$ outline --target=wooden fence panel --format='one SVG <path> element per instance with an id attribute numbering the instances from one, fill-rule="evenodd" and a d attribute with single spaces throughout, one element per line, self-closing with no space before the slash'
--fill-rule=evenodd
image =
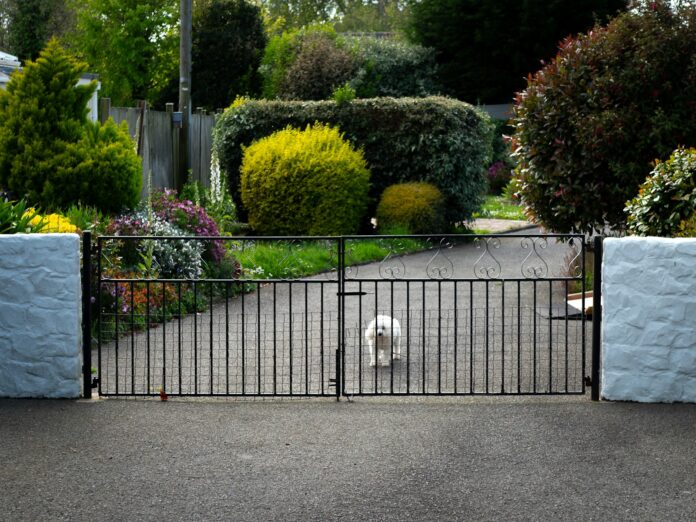
<path id="1" fill-rule="evenodd" d="M 163 188 L 174 188 L 176 179 L 175 172 L 178 165 L 178 151 L 177 146 L 179 129 L 172 125 L 170 113 L 145 109 L 142 127 L 141 145 L 139 151 L 143 166 L 143 198 L 147 195 L 148 178 L 150 174 L 152 187 Z M 210 185 L 210 163 L 212 147 L 212 134 L 215 123 L 215 115 L 193 114 L 191 118 L 191 171 L 187 179 L 199 181 L 205 186 Z M 141 110 L 136 108 L 110 107 L 109 114 L 117 124 L 127 120 L 130 137 L 135 140 L 137 132 Z"/>

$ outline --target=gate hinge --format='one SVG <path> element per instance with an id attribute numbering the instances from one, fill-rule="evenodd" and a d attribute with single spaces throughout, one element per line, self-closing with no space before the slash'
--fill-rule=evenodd
<path id="1" fill-rule="evenodd" d="M 590 376 L 586 376 L 584 379 L 585 386 L 587 387 L 591 387 L 592 385 L 592 380 Z"/>
<path id="2" fill-rule="evenodd" d="M 337 296 L 360 296 L 367 295 L 367 292 L 363 291 L 354 291 L 352 292 L 339 292 L 338 291 Z"/>
<path id="3" fill-rule="evenodd" d="M 337 383 L 337 382 L 336 378 L 329 378 L 328 381 L 328 386 L 331 387 L 335 387 Z"/>
<path id="4" fill-rule="evenodd" d="M 99 378 L 95 377 L 92 380 L 91 387 L 93 388 L 97 388 L 99 384 Z"/>

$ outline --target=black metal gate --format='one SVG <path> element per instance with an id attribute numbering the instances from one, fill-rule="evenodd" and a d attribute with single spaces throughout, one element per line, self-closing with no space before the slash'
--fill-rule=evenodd
<path id="1" fill-rule="evenodd" d="M 266 237 L 233 238 L 104 236 L 97 239 L 95 281 L 91 290 L 97 315 L 94 329 L 98 392 L 104 396 L 294 396 L 528 394 L 576 394 L 585 392 L 588 327 L 585 311 L 585 248 L 583 237 L 568 235 L 448 235 L 444 236 Z M 195 244 L 200 254 L 225 247 L 238 262 L 220 266 L 215 278 L 201 278 L 199 269 L 184 271 L 176 260 Z M 301 252 L 311 249 L 327 269 L 317 275 Z M 577 309 L 567 297 L 574 289 L 579 295 Z M 380 252 L 381 262 L 365 263 L 376 251 Z M 133 266 L 139 257 L 138 270 L 126 271 L 121 266 Z M 272 256 L 274 264 L 261 260 Z"/>

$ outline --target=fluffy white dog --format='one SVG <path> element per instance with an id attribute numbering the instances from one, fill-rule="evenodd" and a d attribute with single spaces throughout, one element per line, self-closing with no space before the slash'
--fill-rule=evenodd
<path id="1" fill-rule="evenodd" d="M 370 366 L 375 366 L 377 360 L 380 366 L 389 366 L 391 362 L 389 354 L 391 349 L 394 361 L 400 359 L 401 343 L 401 331 L 399 322 L 391 317 L 383 315 L 379 315 L 370 322 L 365 332 L 365 338 L 368 344 L 370 355 Z"/>

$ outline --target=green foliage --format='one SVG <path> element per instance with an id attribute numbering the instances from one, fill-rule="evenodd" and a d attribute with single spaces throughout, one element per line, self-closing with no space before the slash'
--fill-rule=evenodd
<path id="1" fill-rule="evenodd" d="M 474 214 L 475 218 L 499 219 L 510 220 L 526 220 L 523 209 L 509 198 L 505 196 L 494 196 L 488 195 L 485 199 L 480 211 Z"/>
<path id="2" fill-rule="evenodd" d="M 264 77 L 263 96 L 269 98 L 317 100 L 329 98 L 334 90 L 348 81 L 359 98 L 381 96 L 405 97 L 410 96 L 421 97 L 437 93 L 439 88 L 435 80 L 436 66 L 432 50 L 397 40 L 368 37 L 339 37 L 329 26 L 313 26 L 304 29 L 285 32 L 272 38 L 266 48 L 260 71 Z"/>
<path id="3" fill-rule="evenodd" d="M 261 81 L 258 71 L 262 54 L 267 42 L 259 7 L 245 0 L 207 0 L 195 13 L 193 24 L 192 57 L 192 97 L 194 105 L 214 109 L 226 107 L 239 95 L 257 95 L 260 91 Z M 175 77 L 178 88 L 178 73 Z"/>
<path id="4" fill-rule="evenodd" d="M 95 85 L 75 86 L 85 66 L 76 62 L 53 40 L 37 61 L 28 63 L 22 72 L 13 75 L 6 92 L 0 90 L 0 185 L 20 196 L 25 196 L 33 203 L 49 209 L 65 207 L 77 202 L 98 207 L 101 211 L 110 212 L 138 203 L 141 183 L 140 161 L 135 152 L 125 127 L 119 128 L 111 121 L 103 126 L 88 122 L 86 105 L 94 89 Z"/>
<path id="5" fill-rule="evenodd" d="M 192 181 L 184 185 L 180 198 L 183 200 L 190 200 L 196 205 L 204 208 L 207 214 L 214 220 L 218 227 L 221 235 L 234 235 L 240 231 L 240 224 L 237 220 L 235 204 L 226 188 L 217 193 L 210 187 L 206 187 L 197 181 Z"/>
<path id="6" fill-rule="evenodd" d="M 607 26 L 565 41 L 557 57 L 530 80 L 526 91 L 518 96 L 514 119 L 515 133 L 513 144 L 519 165 L 518 175 L 522 184 L 522 198 L 530 213 L 548 228 L 558 232 L 601 230 L 607 225 L 621 229 L 625 224 L 624 203 L 634 196 L 651 169 L 655 158 L 666 159 L 677 145 L 696 146 L 696 120 L 693 115 L 696 96 L 696 8 L 692 5 L 673 11 L 666 2 L 652 2 L 618 17 Z"/>
<path id="7" fill-rule="evenodd" d="M 369 33 L 401 31 L 406 25 L 411 12 L 411 5 L 419 0 L 380 0 L 376 2 L 369 0 L 341 0 L 334 22 L 335 29 L 340 32 L 365 32 Z"/>
<path id="8" fill-rule="evenodd" d="M 451 99 L 432 97 L 419 99 L 401 98 L 357 99 L 348 104 L 339 105 L 332 101 L 310 102 L 288 101 L 250 101 L 228 110 L 218 119 L 214 133 L 214 146 L 219 156 L 221 169 L 226 174 L 233 197 L 239 203 L 239 169 L 242 158 L 242 147 L 290 125 L 297 128 L 303 128 L 317 121 L 339 127 L 349 141 L 362 149 L 371 171 L 371 216 L 378 198 L 387 186 L 397 183 L 411 181 L 428 181 L 438 187 L 445 197 L 446 218 L 449 223 L 469 220 L 473 212 L 479 208 L 486 188 L 485 169 L 490 160 L 492 128 L 488 116 L 470 105 Z"/>
<path id="9" fill-rule="evenodd" d="M 688 218 L 682 221 L 676 234 L 676 237 L 691 238 L 696 238 L 696 211 Z"/>
<path id="10" fill-rule="evenodd" d="M 119 127 L 111 118 L 102 125 L 97 122 L 88 122 L 85 127 L 85 134 L 79 142 L 68 147 L 75 161 L 75 163 L 58 167 L 54 176 L 47 180 L 43 192 L 47 205 L 62 208 L 76 202 L 95 207 L 104 213 L 115 213 L 126 208 L 132 208 L 139 202 L 142 186 L 142 168 L 140 159 L 129 136 L 127 122 L 122 122 Z"/>
<path id="11" fill-rule="evenodd" d="M 523 77 L 539 69 L 540 61 L 554 57 L 560 39 L 592 27 L 596 18 L 602 21 L 627 6 L 627 0 L 529 0 L 522 2 L 518 0 L 422 0 L 412 6 L 412 14 L 407 33 L 413 42 L 435 49 L 440 69 L 440 78 L 448 94 L 473 103 L 506 103 L 514 92 L 524 87 Z"/>
<path id="12" fill-rule="evenodd" d="M 412 182 L 389 186 L 384 192 L 377 207 L 376 215 L 378 226 L 381 231 L 398 226 L 405 227 L 408 233 L 419 234 L 437 233 L 446 232 L 447 225 L 444 216 L 444 199 L 439 189 L 430 183 L 422 182 Z"/>
<path id="13" fill-rule="evenodd" d="M 0 50 L 6 51 L 17 56 L 21 61 L 36 59 L 50 38 L 61 34 L 67 29 L 68 15 L 65 5 L 65 0 L 4 0 L 0 5 L 0 10 L 4 12 L 0 16 L 0 25 L 5 24 L 6 38 L 0 39 Z M 2 21 L 3 14 L 7 19 Z M 0 27 L 1 32 L 4 27 Z"/>
<path id="14" fill-rule="evenodd" d="M 332 92 L 332 98 L 338 105 L 348 103 L 352 101 L 356 98 L 356 92 L 347 81 L 344 85 L 337 88 Z"/>
<path id="15" fill-rule="evenodd" d="M 325 32 L 316 32 L 305 35 L 299 42 L 295 57 L 287 69 L 278 93 L 278 97 L 286 99 L 320 100 L 329 98 L 335 89 L 351 78 L 355 69 L 355 63 L 352 55 L 336 43 L 336 39 Z"/>
<path id="16" fill-rule="evenodd" d="M 342 136 L 337 129 L 317 123 L 303 131 L 289 127 L 260 140 L 245 148 L 241 171 L 241 197 L 249 213 L 249 225 L 260 234 L 293 235 L 336 235 L 356 233 L 365 214 L 370 175 L 361 151 L 355 150 Z"/>
<path id="17" fill-rule="evenodd" d="M 178 26 L 179 3 L 171 0 L 141 0 L 137 2 L 118 2 L 110 0 L 69 0 L 76 14 L 76 30 L 66 37 L 66 42 L 80 57 L 89 63 L 91 72 L 99 73 L 102 85 L 101 96 L 110 97 L 114 106 L 131 106 L 137 100 L 155 100 L 160 91 L 166 87 L 171 77 L 177 74 L 179 49 Z"/>
<path id="18" fill-rule="evenodd" d="M 331 28 L 325 25 L 314 25 L 303 28 L 287 31 L 272 37 L 265 48 L 259 71 L 263 78 L 263 84 L 262 93 L 264 98 L 293 98 L 287 89 L 297 90 L 303 87 L 311 92 L 312 87 L 310 78 L 315 75 L 322 78 L 324 82 L 328 80 L 335 87 L 342 84 L 342 80 L 334 83 L 327 75 L 325 68 L 335 65 L 340 69 L 345 66 L 345 55 L 332 44 L 337 35 Z M 295 67 L 292 72 L 292 81 L 288 85 L 287 78 L 303 48 L 305 52 L 300 64 Z M 329 92 L 324 98 L 331 94 L 333 89 L 322 84 L 316 87 Z M 331 56 L 325 59 L 320 54 L 324 51 L 330 52 Z M 312 71 L 312 66 L 318 67 L 318 71 Z M 337 64 L 333 64 L 335 58 L 339 60 Z"/>
<path id="19" fill-rule="evenodd" d="M 671 236 L 678 232 L 681 224 L 696 212 L 696 148 L 686 149 L 678 148 L 667 161 L 657 163 L 651 174 L 641 186 L 637 196 L 627 204 L 625 211 L 628 216 L 628 232 L 637 235 Z"/>
<path id="20" fill-rule="evenodd" d="M 396 97 L 422 97 L 436 94 L 441 90 L 436 80 L 437 69 L 434 50 L 399 40 L 364 36 L 346 38 L 346 45 L 353 50 L 359 69 L 351 80 L 351 84 L 356 90 L 359 97 L 391 96 Z"/>
<path id="21" fill-rule="evenodd" d="M 61 213 L 70 221 L 72 225 L 76 226 L 79 230 L 84 231 L 88 230 L 98 234 L 104 234 L 109 221 L 107 216 L 97 209 L 93 207 L 87 206 L 80 204 L 73 204 Z"/>
<path id="22" fill-rule="evenodd" d="M 400 29 L 404 26 L 410 12 L 410 6 L 419 0 L 258 0 L 266 14 L 269 25 L 280 26 L 284 29 L 298 28 L 315 23 L 333 23 L 337 31 L 355 31 L 359 32 L 392 31 Z"/>
<path id="23" fill-rule="evenodd" d="M 0 234 L 31 233 L 41 232 L 45 225 L 45 221 L 42 219 L 37 222 L 32 222 L 36 214 L 28 210 L 26 202 L 23 200 L 16 202 L 10 201 L 4 198 L 0 198 Z"/>

